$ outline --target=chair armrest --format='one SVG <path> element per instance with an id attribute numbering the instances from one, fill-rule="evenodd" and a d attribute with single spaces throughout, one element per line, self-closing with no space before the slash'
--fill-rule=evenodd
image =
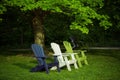
<path id="1" fill-rule="evenodd" d="M 52 55 L 55 56 L 59 56 L 61 55 L 55 54 Z"/>
<path id="2" fill-rule="evenodd" d="M 72 60 L 75 60 L 75 55 L 79 53 L 62 53 L 64 58 L 66 58 L 68 61 L 67 56 L 71 56 Z"/>
<path id="3" fill-rule="evenodd" d="M 70 55 L 66 53 L 62 53 L 63 58 L 65 56 L 70 56 Z"/>
<path id="4" fill-rule="evenodd" d="M 62 53 L 62 55 L 68 55 L 68 56 L 77 54 L 79 53 Z"/>

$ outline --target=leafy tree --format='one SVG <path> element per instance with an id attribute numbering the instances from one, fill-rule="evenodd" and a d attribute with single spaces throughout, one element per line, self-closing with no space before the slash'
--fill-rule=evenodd
<path id="1" fill-rule="evenodd" d="M 104 11 L 103 9 L 104 13 L 108 14 L 111 18 L 111 21 L 114 27 L 115 25 L 117 29 L 120 29 L 120 10 L 119 6 L 120 4 L 120 0 L 110 1 L 111 0 L 106 0 L 105 2 L 105 6 L 103 7 Z"/>
<path id="2" fill-rule="evenodd" d="M 89 28 L 89 32 L 90 31 L 88 35 L 87 34 L 87 38 L 89 37 L 88 41 L 86 38 L 87 41 L 91 42 L 93 46 L 119 46 L 120 44 L 119 45 L 120 37 L 119 39 L 118 34 L 120 34 L 120 7 L 119 9 L 120 1 L 118 0 L 113 1 L 109 0 L 105 0 L 104 2 L 104 6 L 100 9 L 99 8 L 99 13 L 102 14 L 106 14 L 111 18 L 109 19 L 112 24 L 111 28 L 110 26 L 109 29 L 105 30 L 103 28 L 99 27 L 96 26 L 100 26 L 96 23 L 98 22 L 95 23 L 93 27 Z M 92 41 L 89 41 L 90 40 Z"/>
<path id="3" fill-rule="evenodd" d="M 1 0 L 0 2 L 0 14 L 2 14 L 6 11 L 6 7 L 5 7 L 3 2 Z M 0 23 L 2 20 L 2 18 L 0 18 Z"/>
<path id="4" fill-rule="evenodd" d="M 44 23 L 45 16 L 51 13 L 61 13 L 68 16 L 73 18 L 74 19 L 71 23 L 70 28 L 73 29 L 77 29 L 83 32 L 84 33 L 88 33 L 89 31 L 89 27 L 94 25 L 94 22 L 99 22 L 99 25 L 104 27 L 105 29 L 109 28 L 107 27 L 112 25 L 110 24 L 112 23 L 108 22 L 109 17 L 105 14 L 103 14 L 99 13 L 99 11 L 104 5 L 103 0 L 2 0 L 1 5 L 3 9 L 4 7 L 2 6 L 14 6 L 18 7 L 24 12 L 29 11 L 34 16 L 32 20 L 33 26 L 35 43 L 36 43 L 40 44 L 44 46 L 44 27 L 43 23 Z M 3 12 L 5 9 L 0 10 Z"/>

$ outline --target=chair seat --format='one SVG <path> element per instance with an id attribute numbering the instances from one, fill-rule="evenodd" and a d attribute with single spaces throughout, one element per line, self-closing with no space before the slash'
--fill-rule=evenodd
<path id="1" fill-rule="evenodd" d="M 75 60 L 69 60 L 70 65 L 71 64 L 73 64 L 77 61 Z"/>
<path id="2" fill-rule="evenodd" d="M 70 60 L 66 63 L 73 64 L 77 61 L 75 60 Z M 62 63 L 60 63 L 59 66 L 61 68 L 65 66 L 67 64 L 64 62 Z M 53 68 L 52 66 L 50 70 L 56 70 L 57 68 L 55 65 Z"/>

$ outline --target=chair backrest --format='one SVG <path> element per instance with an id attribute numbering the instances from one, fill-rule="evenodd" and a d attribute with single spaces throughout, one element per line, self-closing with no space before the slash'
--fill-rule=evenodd
<path id="1" fill-rule="evenodd" d="M 62 55 L 62 53 L 60 47 L 57 43 L 51 43 L 51 47 L 54 52 L 54 54 L 59 55 L 57 58 L 58 58 L 59 63 L 64 62 Z"/>
<path id="2" fill-rule="evenodd" d="M 36 58 L 37 58 L 40 65 L 43 65 L 43 59 L 42 61 L 41 57 L 45 57 L 43 49 L 40 45 L 36 44 L 32 44 L 31 46 Z"/>
<path id="3" fill-rule="evenodd" d="M 66 52 L 74 53 L 73 52 L 72 47 L 70 43 L 71 42 L 65 41 L 63 41 L 64 46 L 66 50 Z"/>

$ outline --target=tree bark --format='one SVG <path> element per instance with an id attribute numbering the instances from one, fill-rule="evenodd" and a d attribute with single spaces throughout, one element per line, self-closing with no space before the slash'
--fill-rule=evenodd
<path id="1" fill-rule="evenodd" d="M 44 14 L 41 12 L 43 11 L 37 10 L 34 11 L 35 17 L 33 19 L 32 23 L 33 22 L 34 38 L 34 42 L 37 44 L 40 44 L 43 48 L 44 46 L 44 37 L 45 39 L 44 35 L 44 31 L 43 26 L 44 28 L 43 24 L 43 20 Z"/>

